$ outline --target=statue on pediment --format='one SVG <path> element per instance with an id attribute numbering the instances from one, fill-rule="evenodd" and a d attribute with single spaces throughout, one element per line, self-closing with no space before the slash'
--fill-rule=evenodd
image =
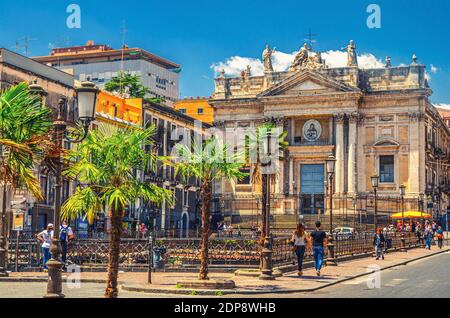
<path id="1" fill-rule="evenodd" d="M 289 71 L 296 71 L 305 66 L 308 61 L 310 48 L 308 46 L 306 42 L 295 57 L 295 58 L 290 68 L 289 67 Z"/>
<path id="2" fill-rule="evenodd" d="M 357 57 L 356 46 L 353 40 L 352 39 L 349 43 L 349 45 L 341 49 L 347 51 L 348 57 L 347 66 L 350 67 L 358 66 L 358 61 Z"/>
<path id="3" fill-rule="evenodd" d="M 289 73 L 290 72 L 298 71 L 302 69 L 321 69 L 326 67 L 325 61 L 323 60 L 320 52 L 315 53 L 311 54 L 310 49 L 306 43 L 304 45 L 295 58 L 294 61 L 289 69 Z"/>
<path id="4" fill-rule="evenodd" d="M 274 52 L 274 50 L 270 48 L 269 43 L 268 45 L 267 43 L 266 48 L 263 53 L 263 58 L 264 72 L 272 72 L 274 71 L 272 63 L 272 56 Z"/>

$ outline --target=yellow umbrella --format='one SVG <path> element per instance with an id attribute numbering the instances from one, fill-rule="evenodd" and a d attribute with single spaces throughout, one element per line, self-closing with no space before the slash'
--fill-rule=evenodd
<path id="1" fill-rule="evenodd" d="M 404 214 L 401 212 L 393 214 L 391 216 L 392 219 L 403 219 L 401 218 L 410 219 L 430 219 L 433 217 L 429 214 L 424 212 L 416 211 L 405 211 Z"/>

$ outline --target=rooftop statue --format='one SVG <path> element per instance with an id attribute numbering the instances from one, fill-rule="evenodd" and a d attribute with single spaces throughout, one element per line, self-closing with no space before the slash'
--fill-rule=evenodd
<path id="1" fill-rule="evenodd" d="M 289 71 L 296 71 L 305 66 L 307 62 L 309 57 L 309 53 L 310 49 L 306 43 L 305 43 L 295 57 L 294 61 L 289 69 Z"/>
<path id="2" fill-rule="evenodd" d="M 266 48 L 263 53 L 263 58 L 264 72 L 272 72 L 274 71 L 272 63 L 272 56 L 274 52 L 274 50 L 270 48 L 269 43 L 268 45 L 267 43 Z"/>
<path id="3" fill-rule="evenodd" d="M 353 40 L 352 39 L 349 43 L 349 45 L 341 49 L 343 50 L 347 50 L 348 56 L 347 66 L 349 67 L 358 66 L 358 63 L 356 49 L 356 45 L 355 45 Z"/>
<path id="4" fill-rule="evenodd" d="M 385 62 L 385 67 L 388 68 L 392 67 L 391 61 L 391 57 L 387 56 Z"/>

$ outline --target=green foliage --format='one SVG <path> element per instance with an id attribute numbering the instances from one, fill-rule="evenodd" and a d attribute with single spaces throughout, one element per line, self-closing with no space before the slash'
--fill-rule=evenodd
<path id="1" fill-rule="evenodd" d="M 247 175 L 239 170 L 244 166 L 243 155 L 241 154 L 229 151 L 228 145 L 220 143 L 216 137 L 211 137 L 202 144 L 194 141 L 192 148 L 180 143 L 176 145 L 176 150 L 178 157 L 175 161 L 175 169 L 176 175 L 180 175 L 185 180 L 190 177 L 197 177 L 203 181 L 203 183 L 208 183 L 225 178 L 229 180 L 241 180 Z"/>
<path id="2" fill-rule="evenodd" d="M 97 130 L 90 132 L 85 141 L 78 146 L 76 150 L 70 152 L 69 157 L 73 164 L 64 171 L 64 176 L 72 180 L 77 180 L 81 184 L 77 189 L 75 194 L 65 202 L 62 208 L 62 218 L 77 218 L 85 214 L 91 224 L 103 205 L 110 207 L 113 211 L 123 211 L 126 205 L 139 198 L 158 204 L 167 202 L 170 206 L 173 202 L 173 193 L 152 183 L 141 181 L 135 171 L 147 171 L 156 167 L 155 163 L 163 160 L 159 157 L 146 153 L 145 146 L 152 144 L 151 138 L 155 131 L 154 127 L 143 130 L 134 128 L 122 129 L 106 125 L 100 125 Z"/>
<path id="3" fill-rule="evenodd" d="M 224 292 L 222 291 L 217 291 L 216 290 L 215 295 L 219 297 L 224 296 Z"/>
<path id="4" fill-rule="evenodd" d="M 136 75 L 132 75 L 131 73 L 125 72 L 119 72 L 118 76 L 114 77 L 108 82 L 106 83 L 105 88 L 106 91 L 119 93 L 120 95 L 129 94 L 130 98 L 143 98 L 150 90 L 142 84 L 140 76 Z"/>
<path id="5" fill-rule="evenodd" d="M 147 102 L 157 104 L 161 104 L 165 103 L 166 99 L 163 97 L 155 97 L 153 98 L 144 98 L 144 101 Z"/>
<path id="6" fill-rule="evenodd" d="M 4 158 L 0 158 L 0 180 L 10 184 L 16 189 L 26 188 L 39 200 L 43 198 L 40 188 L 39 182 L 33 173 L 33 169 L 45 156 L 47 151 L 50 147 L 50 132 L 53 123 L 51 109 L 42 104 L 40 97 L 31 95 L 27 83 L 21 83 L 2 92 L 0 96 L 0 148 L 7 150 L 9 154 Z"/>
<path id="7" fill-rule="evenodd" d="M 280 160 L 284 160 L 283 153 L 287 148 L 289 144 L 286 140 L 288 134 L 287 130 L 280 133 L 276 130 L 277 126 L 273 123 L 266 123 L 256 128 L 255 133 L 250 135 L 249 136 L 247 143 L 249 149 L 248 151 L 250 154 L 252 160 L 251 161 L 254 167 L 251 177 L 253 183 L 258 184 L 261 182 L 261 165 L 263 164 L 262 159 L 264 159 L 260 157 L 260 151 L 264 146 L 266 142 L 268 135 L 270 134 L 276 138 L 278 139 L 278 148 L 277 150 L 280 154 Z"/>

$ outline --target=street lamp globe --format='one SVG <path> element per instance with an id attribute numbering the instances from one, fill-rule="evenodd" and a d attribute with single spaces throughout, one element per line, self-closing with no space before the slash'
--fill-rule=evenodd
<path id="1" fill-rule="evenodd" d="M 43 105 L 46 105 L 46 99 L 48 94 L 43 88 L 43 87 L 38 84 L 37 85 L 37 81 L 34 81 L 33 83 L 29 85 L 29 90 L 31 95 L 38 96 L 40 97 Z"/>
<path id="2" fill-rule="evenodd" d="M 420 193 L 419 195 L 419 199 L 422 203 L 424 200 L 425 194 L 424 193 Z"/>
<path id="3" fill-rule="evenodd" d="M 78 114 L 79 118 L 84 124 L 88 124 L 94 120 L 97 102 L 97 98 L 99 90 L 94 83 L 85 81 L 81 83 L 81 87 L 77 88 L 76 89 L 78 104 Z"/>
<path id="4" fill-rule="evenodd" d="M 326 166 L 328 175 L 334 175 L 335 171 L 335 166 L 336 160 L 334 156 L 332 155 L 330 155 L 326 160 Z"/>
<path id="5" fill-rule="evenodd" d="M 378 188 L 379 184 L 379 176 L 377 175 L 373 175 L 371 178 L 372 187 L 375 189 Z"/>
<path id="6" fill-rule="evenodd" d="M 404 185 L 402 185 L 399 187 L 400 193 L 401 196 L 405 196 L 405 194 L 406 186 Z"/>

